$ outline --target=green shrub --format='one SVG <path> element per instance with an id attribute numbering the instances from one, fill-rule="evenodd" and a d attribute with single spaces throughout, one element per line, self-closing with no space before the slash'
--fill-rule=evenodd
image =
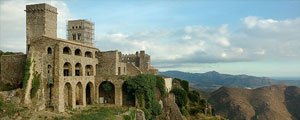
<path id="1" fill-rule="evenodd" d="M 33 74 L 32 85 L 31 94 L 31 98 L 35 97 L 36 94 L 40 86 L 41 74 L 40 74 L 36 72 Z"/>
<path id="2" fill-rule="evenodd" d="M 175 101 L 177 105 L 181 108 L 185 106 L 186 106 L 188 99 L 186 91 L 179 88 L 175 88 L 170 91 L 175 95 Z"/>
<path id="3" fill-rule="evenodd" d="M 155 103 L 152 103 L 152 114 L 155 116 L 157 116 L 161 114 L 162 112 L 162 110 L 160 104 L 156 101 L 152 101 Z"/>
<path id="4" fill-rule="evenodd" d="M 180 108 L 180 110 L 182 114 L 182 115 L 187 116 L 189 116 L 189 113 L 185 107 L 181 107 L 183 108 Z"/>
<path id="5" fill-rule="evenodd" d="M 113 90 L 113 88 L 112 84 L 108 82 L 104 82 L 102 85 L 103 89 L 105 92 L 109 92 Z"/>
<path id="6" fill-rule="evenodd" d="M 180 83 L 183 89 L 187 92 L 189 92 L 189 82 L 185 80 L 181 80 Z"/>
<path id="7" fill-rule="evenodd" d="M 123 118 L 125 120 L 134 120 L 130 117 L 132 116 L 126 115 L 124 115 Z"/>
<path id="8" fill-rule="evenodd" d="M 16 114 L 14 113 L 20 112 L 24 110 L 23 108 L 19 107 L 14 103 L 10 101 L 4 101 L 0 96 L 0 118 L 7 116 L 11 117 L 12 116 Z"/>
<path id="9" fill-rule="evenodd" d="M 25 88 L 27 84 L 28 80 L 30 76 L 30 71 L 31 61 L 29 60 L 27 60 L 24 68 L 24 75 L 23 79 L 21 83 L 22 84 L 22 88 Z"/>
<path id="10" fill-rule="evenodd" d="M 149 110 L 144 108 L 145 109 L 142 109 L 144 113 L 145 117 L 147 120 L 151 119 L 152 116 Z"/>
<path id="11" fill-rule="evenodd" d="M 165 97 L 167 93 L 166 90 L 165 85 L 165 81 L 164 80 L 161 76 L 157 76 L 156 79 L 156 86 L 159 90 L 163 98 L 164 97 Z"/>
<path id="12" fill-rule="evenodd" d="M 188 96 L 188 97 L 190 101 L 195 103 L 199 103 L 200 99 L 200 95 L 197 91 L 193 90 L 195 91 L 189 91 Z"/>
<path id="13" fill-rule="evenodd" d="M 195 115 L 199 113 L 204 113 L 204 108 L 200 106 L 195 106 L 197 107 L 193 107 L 189 109 L 189 113 L 192 115 Z"/>
<path id="14" fill-rule="evenodd" d="M 158 102 L 156 101 L 155 100 L 155 92 L 156 88 L 160 88 L 164 87 L 164 84 L 161 83 L 164 81 L 158 81 L 160 78 L 154 75 L 146 74 L 148 75 L 142 74 L 128 79 L 125 84 L 127 89 L 127 91 L 131 91 L 137 98 L 139 107 L 143 109 L 145 113 L 146 118 L 149 119 L 156 118 L 154 117 L 160 115 L 162 111 Z M 162 89 L 159 90 L 163 92 L 165 91 Z"/>

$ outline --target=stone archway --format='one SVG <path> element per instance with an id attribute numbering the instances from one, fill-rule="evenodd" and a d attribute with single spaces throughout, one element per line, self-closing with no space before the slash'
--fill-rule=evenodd
<path id="1" fill-rule="evenodd" d="M 64 104 L 66 108 L 68 108 L 72 107 L 72 88 L 70 83 L 69 82 L 65 84 L 64 89 Z"/>
<path id="2" fill-rule="evenodd" d="M 83 90 L 81 82 L 78 82 L 76 86 L 75 94 L 76 96 L 76 105 L 83 105 Z"/>
<path id="3" fill-rule="evenodd" d="M 89 82 L 86 86 L 86 91 L 85 89 L 86 95 L 86 104 L 88 104 L 88 105 L 93 103 L 94 93 L 94 86 L 92 82 Z"/>
<path id="4" fill-rule="evenodd" d="M 127 87 L 127 81 L 125 81 L 122 85 L 122 105 L 125 106 L 135 106 L 135 94 L 134 96 L 133 91 L 130 91 Z"/>
<path id="5" fill-rule="evenodd" d="M 109 81 L 105 81 L 101 83 L 98 88 L 99 94 L 99 102 L 102 103 L 115 104 L 115 87 L 113 83 Z"/>

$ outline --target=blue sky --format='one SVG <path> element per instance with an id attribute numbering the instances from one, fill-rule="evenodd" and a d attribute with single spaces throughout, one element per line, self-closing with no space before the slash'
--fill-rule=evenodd
<path id="1" fill-rule="evenodd" d="M 58 8 L 58 37 L 65 38 L 65 29 L 66 21 L 70 19 L 87 19 L 95 22 L 95 46 L 102 51 L 118 49 L 124 53 L 133 53 L 139 50 L 144 50 L 151 55 L 153 65 L 162 71 L 171 70 L 179 70 L 189 72 L 205 72 L 213 70 L 223 73 L 236 74 L 244 74 L 273 77 L 300 77 L 300 0 L 286 0 L 260 1 L 256 0 L 246 1 L 231 0 L 227 1 L 215 0 L 203 0 L 197 1 L 193 0 L 181 1 L 161 1 L 157 0 L 149 1 L 102 1 L 90 0 L 54 1 L 42 0 L 36 1 L 28 0 L 6 1 L 0 1 L 0 41 L 1 39 L 0 49 L 4 51 L 25 51 L 25 14 L 24 10 L 26 4 L 46 2 Z"/>

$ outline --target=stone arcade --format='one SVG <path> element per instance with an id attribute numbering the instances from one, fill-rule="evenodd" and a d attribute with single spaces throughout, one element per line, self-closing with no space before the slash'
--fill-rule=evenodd
<path id="1" fill-rule="evenodd" d="M 124 80 L 119 79 L 119 75 L 125 75 L 132 76 L 140 74 L 156 74 L 157 70 L 150 65 L 150 56 L 143 51 L 137 52 L 134 54 L 125 55 L 118 51 L 101 51 L 93 46 L 94 32 L 94 25 L 92 22 L 85 20 L 76 20 L 68 21 L 67 30 L 67 40 L 57 38 L 57 9 L 54 7 L 44 3 L 42 4 L 26 5 L 26 42 L 27 48 L 25 57 L 16 56 L 23 59 L 14 59 L 15 56 L 3 56 L 1 58 L 1 76 L 6 76 L 1 78 L 1 80 L 10 78 L 12 76 L 5 73 L 13 73 L 15 69 L 24 67 L 16 66 L 10 66 L 8 69 L 6 64 L 12 64 L 10 58 L 24 63 L 25 58 L 33 63 L 30 67 L 31 76 L 25 89 L 25 96 L 24 100 L 25 104 L 30 104 L 31 102 L 30 92 L 32 88 L 31 84 L 32 80 L 32 73 L 41 74 L 41 83 L 40 88 L 37 93 L 37 97 L 40 104 L 40 109 L 44 109 L 51 106 L 55 111 L 62 112 L 68 107 L 73 108 L 83 107 L 89 104 L 111 103 L 119 106 L 123 105 L 122 84 L 123 86 Z M 108 84 L 112 85 L 112 92 L 108 94 L 103 92 L 102 87 L 103 84 Z M 4 74 L 3 69 L 7 69 Z"/>

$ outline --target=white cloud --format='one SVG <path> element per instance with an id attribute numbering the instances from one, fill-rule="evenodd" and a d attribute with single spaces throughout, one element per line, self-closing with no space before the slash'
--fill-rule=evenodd
<path id="1" fill-rule="evenodd" d="M 298 31 L 300 31 L 299 25 L 300 21 L 300 18 L 283 20 L 267 19 L 256 17 L 247 17 L 241 20 L 245 26 L 241 26 L 234 31 L 236 32 L 228 31 L 230 26 L 225 24 L 218 27 L 198 26 L 187 26 L 181 29 L 173 30 L 157 30 L 140 32 L 122 33 L 123 32 L 107 33 L 102 35 L 98 35 L 98 47 L 105 50 L 118 49 L 127 53 L 134 53 L 136 50 L 145 49 L 147 53 L 151 54 L 151 57 L 157 67 L 171 67 L 180 66 L 188 64 L 203 63 L 229 62 L 250 61 L 258 61 L 262 59 L 270 60 L 279 59 L 290 59 L 300 58 L 300 44 Z M 164 31 L 164 34 L 157 32 L 158 31 Z M 282 28 L 276 30 L 273 28 Z M 104 36 L 111 36 L 109 37 L 102 37 Z"/>
<path id="2" fill-rule="evenodd" d="M 26 0 L 15 0 L 11 1 L 1 1 L 0 4 L 0 49 L 6 51 L 20 51 L 25 52 L 26 42 L 26 13 L 23 11 L 26 9 L 26 5 L 31 4 L 43 3 L 45 2 L 53 6 L 57 7 L 58 13 L 58 19 L 57 23 L 58 31 L 58 37 L 62 38 L 66 38 L 66 21 L 71 18 L 71 14 L 68 8 L 67 4 L 62 1 L 48 1 L 40 0 L 36 1 Z M 13 46 L 15 47 L 10 47 Z"/>
<path id="3" fill-rule="evenodd" d="M 269 59 L 293 59 L 297 58 L 300 59 L 300 40 L 299 42 L 300 36 L 299 32 L 300 30 L 300 18 L 280 20 L 272 19 L 269 18 L 267 19 L 252 16 L 250 17 L 246 17 L 241 21 L 246 25 L 231 38 L 235 40 L 235 44 L 240 46 L 249 51 L 253 55 L 259 55 L 258 58 Z M 251 56 L 254 57 L 256 56 Z"/>

